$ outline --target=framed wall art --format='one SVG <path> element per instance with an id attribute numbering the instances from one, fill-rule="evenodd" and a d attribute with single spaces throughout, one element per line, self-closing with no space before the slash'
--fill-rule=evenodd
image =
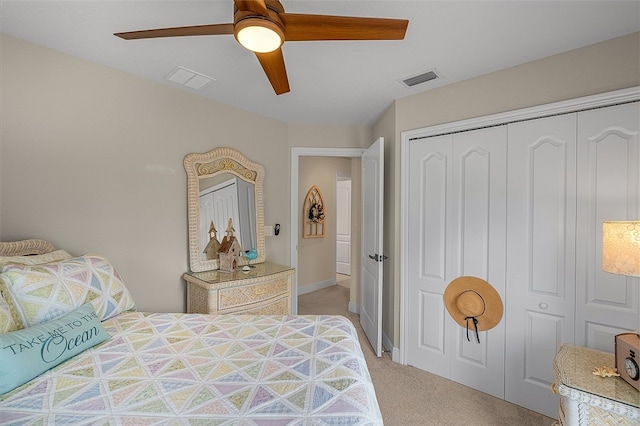
<path id="1" fill-rule="evenodd" d="M 303 217 L 304 229 L 303 238 L 323 238 L 325 235 L 325 205 L 323 196 L 319 188 L 315 185 L 311 187 L 306 196 L 303 209 Z"/>

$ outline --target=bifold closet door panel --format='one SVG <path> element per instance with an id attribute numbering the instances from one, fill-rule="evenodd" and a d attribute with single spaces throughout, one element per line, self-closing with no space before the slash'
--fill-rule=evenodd
<path id="1" fill-rule="evenodd" d="M 408 300 L 407 311 L 407 363 L 426 371 L 448 378 L 450 377 L 451 356 L 447 344 L 445 322 L 446 314 L 443 298 L 444 291 L 451 278 L 449 271 L 451 267 L 453 254 L 452 245 L 447 242 L 449 236 L 447 230 L 451 227 L 453 214 L 448 203 L 452 192 L 452 135 L 447 135 L 412 141 L 409 145 L 409 162 L 410 178 L 408 184 L 408 199 L 409 208 L 408 223 L 407 282 Z"/>
<path id="2" fill-rule="evenodd" d="M 449 200 L 453 214 L 448 218 L 455 225 L 446 237 L 454 252 L 452 259 L 455 263 L 452 269 L 449 281 L 461 276 L 475 276 L 488 281 L 505 301 L 506 237 L 507 135 L 507 126 L 499 126 L 489 128 L 453 134 L 453 193 Z M 500 398 L 504 398 L 505 317 L 493 329 L 479 333 L 479 344 L 474 337 L 467 341 L 467 331 L 447 315 L 448 332 L 451 342 L 451 379 L 458 382 Z"/>
<path id="3" fill-rule="evenodd" d="M 255 188 L 254 184 L 245 181 L 241 179 L 237 179 L 238 219 L 237 226 L 234 221 L 236 232 L 240 231 L 240 240 L 241 248 L 244 252 L 254 248 L 257 248 L 257 234 L 251 230 L 257 230 L 255 199 Z M 226 231 L 226 227 L 225 229 L 220 231 Z"/>
<path id="4" fill-rule="evenodd" d="M 609 352 L 613 351 L 614 334 L 636 330 L 640 327 L 640 278 L 613 274 L 602 271 L 602 222 L 608 220 L 640 220 L 640 144 L 638 135 L 640 116 L 639 102 L 625 104 L 578 113 L 578 165 L 577 253 L 576 344 Z"/>
<path id="5" fill-rule="evenodd" d="M 506 354 L 506 373 L 505 390 L 506 400 L 556 418 L 559 398 L 549 390 L 555 379 L 552 367 L 554 356 L 562 343 L 572 343 L 574 334 L 575 274 L 576 168 L 576 113 L 511 124 L 508 126 L 509 150 L 507 242 Z"/>
<path id="6" fill-rule="evenodd" d="M 234 183 L 219 189 L 214 192 L 214 206 L 217 219 L 216 226 L 220 235 L 219 240 L 222 240 L 222 236 L 226 235 L 229 219 L 232 220 L 235 230 L 235 235 L 238 240 L 242 241 L 241 229 L 239 229 L 240 222 L 239 217 L 239 206 L 237 182 L 234 179 Z"/>
<path id="7" fill-rule="evenodd" d="M 480 344 L 476 340 L 466 341 L 466 330 L 453 321 L 446 311 L 443 301 L 444 290 L 453 279 L 463 275 L 472 275 L 489 281 L 504 299 L 506 246 L 506 125 L 458 134 L 433 137 L 412 141 L 409 147 L 409 202 L 407 270 L 408 290 L 408 332 L 407 363 L 498 397 L 504 398 L 504 320 L 491 330 L 479 332 Z"/>
<path id="8" fill-rule="evenodd" d="M 199 240 L 201 245 L 200 250 L 200 255 L 203 260 L 207 257 L 203 254 L 210 240 L 210 236 L 209 231 L 211 223 L 213 222 L 217 229 L 216 219 L 213 192 L 211 192 L 199 196 Z"/>

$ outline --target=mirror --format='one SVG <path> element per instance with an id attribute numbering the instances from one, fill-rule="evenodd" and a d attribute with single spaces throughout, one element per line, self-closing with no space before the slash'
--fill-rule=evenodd
<path id="1" fill-rule="evenodd" d="M 235 235 L 244 254 L 254 248 L 258 257 L 250 261 L 247 257 L 241 257 L 241 265 L 265 262 L 265 249 L 263 202 L 263 191 L 264 169 L 260 164 L 251 161 L 234 149 L 223 147 L 204 153 L 192 153 L 185 156 L 184 165 L 187 176 L 188 225 L 190 270 L 196 272 L 219 269 L 219 262 L 208 248 L 211 235 L 216 235 L 218 242 L 223 240 L 231 217 Z M 215 229 L 210 228 L 212 222 Z"/>

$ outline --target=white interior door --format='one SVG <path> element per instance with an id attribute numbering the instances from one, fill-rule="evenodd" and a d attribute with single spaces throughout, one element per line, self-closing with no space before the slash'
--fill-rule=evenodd
<path id="1" fill-rule="evenodd" d="M 379 138 L 362 156 L 362 216 L 361 273 L 361 280 L 360 291 L 361 295 L 360 322 L 378 358 L 382 355 L 382 315 L 383 251 L 383 208 L 384 138 Z"/>
<path id="2" fill-rule="evenodd" d="M 338 178 L 336 185 L 336 272 L 342 274 L 351 275 L 351 179 Z"/>

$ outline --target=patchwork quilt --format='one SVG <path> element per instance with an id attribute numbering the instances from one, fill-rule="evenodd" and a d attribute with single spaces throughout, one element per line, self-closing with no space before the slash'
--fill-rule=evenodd
<path id="1" fill-rule="evenodd" d="M 111 338 L 50 370 L 33 380 L 0 397 L 0 424 L 23 425 L 64 424 L 169 425 L 382 425 L 382 419 L 369 373 L 353 325 L 342 316 L 212 316 L 196 314 L 174 314 L 125 312 L 102 323 Z"/>

